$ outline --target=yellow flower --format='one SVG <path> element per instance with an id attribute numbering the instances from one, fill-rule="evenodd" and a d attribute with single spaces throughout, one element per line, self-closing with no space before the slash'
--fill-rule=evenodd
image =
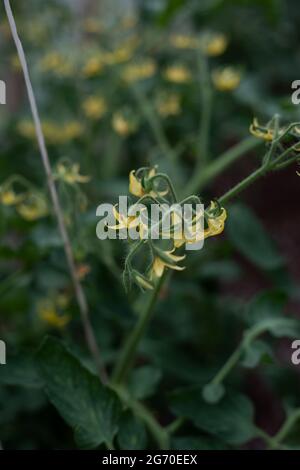
<path id="1" fill-rule="evenodd" d="M 112 126 L 116 133 L 123 137 L 125 137 L 135 132 L 137 128 L 137 122 L 125 115 L 125 112 L 119 111 L 118 111 L 113 114 L 112 121 Z"/>
<path id="2" fill-rule="evenodd" d="M 181 247 L 184 244 L 193 244 L 212 236 L 215 236 L 222 233 L 224 229 L 227 216 L 227 211 L 223 208 L 217 209 L 215 202 L 211 202 L 206 214 L 206 218 L 207 228 L 204 229 L 204 232 L 197 233 L 195 234 L 195 227 L 192 225 L 190 228 L 191 235 L 195 235 L 192 238 L 186 238 L 182 232 L 175 232 L 177 237 L 174 237 L 174 247 L 177 248 Z M 216 211 L 219 211 L 218 215 L 214 215 Z"/>
<path id="3" fill-rule="evenodd" d="M 167 268 L 179 271 L 185 270 L 185 267 L 179 266 L 176 263 L 183 260 L 186 256 L 178 256 L 173 254 L 174 249 L 170 251 L 160 251 L 160 255 L 155 256 L 151 269 L 150 278 L 160 278 L 163 274 L 165 269 Z"/>
<path id="4" fill-rule="evenodd" d="M 85 64 L 82 71 L 84 77 L 90 78 L 98 75 L 102 73 L 104 66 L 104 60 L 102 56 L 95 56 L 90 58 L 89 58 Z"/>
<path id="5" fill-rule="evenodd" d="M 156 63 L 151 59 L 147 59 L 140 62 L 133 64 L 127 65 L 124 69 L 122 73 L 122 77 L 126 82 L 131 83 L 137 81 L 146 79 L 151 77 L 155 74 L 156 70 Z"/>
<path id="6" fill-rule="evenodd" d="M 80 137 L 83 133 L 83 128 L 80 122 L 76 121 L 69 121 L 62 126 L 61 133 L 61 137 L 63 142 L 66 142 Z"/>
<path id="7" fill-rule="evenodd" d="M 258 138 L 260 138 L 268 142 L 273 140 L 274 136 L 274 130 L 269 127 L 261 126 L 258 122 L 257 118 L 254 118 L 249 130 L 251 134 Z"/>
<path id="8" fill-rule="evenodd" d="M 109 229 L 116 230 L 116 231 L 126 229 L 126 230 L 135 229 L 139 228 L 138 229 L 141 240 L 147 230 L 147 226 L 142 221 L 140 214 L 136 215 L 130 215 L 126 216 L 122 214 L 117 211 L 116 207 L 114 207 L 113 212 L 115 219 L 118 223 L 117 225 L 112 226 L 108 226 Z"/>
<path id="9" fill-rule="evenodd" d="M 46 201 L 43 196 L 37 194 L 31 193 L 22 203 L 17 206 L 17 211 L 25 220 L 30 221 L 34 221 L 40 218 L 45 217 L 48 213 L 48 207 Z"/>
<path id="10" fill-rule="evenodd" d="M 14 190 L 9 188 L 5 189 L 5 188 L 0 189 L 0 203 L 6 206 L 10 206 L 18 204 L 25 198 L 24 194 L 16 194 Z"/>
<path id="11" fill-rule="evenodd" d="M 126 41 L 121 45 L 112 51 L 111 52 L 107 52 L 104 57 L 105 63 L 108 65 L 113 65 L 122 63 L 127 61 L 132 58 L 135 50 L 139 43 L 139 38 L 136 36 L 132 36 Z"/>
<path id="12" fill-rule="evenodd" d="M 74 68 L 72 63 L 64 56 L 58 52 L 54 51 L 47 54 L 40 62 L 40 69 L 44 72 L 51 72 L 56 74 L 59 76 L 70 76 L 74 72 Z"/>
<path id="13" fill-rule="evenodd" d="M 65 163 L 59 162 L 56 167 L 57 177 L 61 179 L 67 183 L 72 185 L 78 183 L 86 183 L 90 181 L 90 176 L 84 176 L 79 173 L 80 169 L 80 165 L 77 163 L 71 164 L 71 163 L 67 161 L 63 162 Z"/>
<path id="14" fill-rule="evenodd" d="M 241 79 L 241 74 L 237 70 L 232 67 L 226 67 L 221 69 L 217 69 L 213 71 L 212 76 L 213 83 L 216 89 L 220 91 L 231 91 L 235 89 L 239 86 Z"/>
<path id="15" fill-rule="evenodd" d="M 189 35 L 179 34 L 175 34 L 170 37 L 170 42 L 173 47 L 180 49 L 195 49 L 199 46 L 199 42 L 198 38 Z"/>
<path id="16" fill-rule="evenodd" d="M 71 320 L 70 315 L 64 314 L 59 314 L 55 302 L 49 299 L 44 299 L 38 303 L 37 308 L 37 312 L 40 318 L 51 327 L 58 328 L 60 329 L 65 327 Z"/>
<path id="17" fill-rule="evenodd" d="M 162 94 L 158 97 L 156 105 L 157 112 L 162 116 L 165 117 L 178 115 L 181 111 L 180 95 L 179 97 L 179 95 L 175 93 L 170 93 L 172 94 Z"/>
<path id="18" fill-rule="evenodd" d="M 228 44 L 228 40 L 226 36 L 222 33 L 206 33 L 204 34 L 203 34 L 200 40 L 200 46 L 204 53 L 209 56 L 218 56 L 224 53 L 226 49 Z"/>
<path id="19" fill-rule="evenodd" d="M 171 82 L 180 84 L 190 82 L 192 77 L 190 72 L 188 68 L 183 65 L 173 65 L 166 68 L 163 75 L 165 79 Z"/>
<path id="20" fill-rule="evenodd" d="M 135 170 L 132 170 L 129 175 L 129 192 L 134 195 L 138 197 L 142 197 L 145 193 L 144 189 L 141 182 L 136 178 L 135 174 Z"/>
<path id="21" fill-rule="evenodd" d="M 142 184 L 142 180 L 137 178 L 135 174 L 135 170 L 132 170 L 129 175 L 129 192 L 135 196 L 140 198 L 141 197 L 147 194 L 152 197 L 163 196 L 167 194 L 168 193 L 168 189 L 164 190 L 159 190 L 152 187 L 152 189 L 150 190 L 146 190 L 144 184 Z M 146 182 L 150 179 L 156 175 L 156 167 L 149 169 L 146 174 L 143 178 L 144 182 Z"/>
<path id="22" fill-rule="evenodd" d="M 26 138 L 29 139 L 34 139 L 36 135 L 35 132 L 35 127 L 32 121 L 30 120 L 23 120 L 18 123 L 17 128 L 18 131 L 21 136 Z"/>
<path id="23" fill-rule="evenodd" d="M 220 212 L 217 216 L 212 215 L 208 215 L 207 219 L 206 219 L 208 227 L 204 230 L 204 238 L 209 238 L 207 237 L 215 236 L 221 234 L 224 230 L 225 222 L 227 218 L 227 213 L 225 209 L 226 208 L 222 208 L 221 207 Z M 211 202 L 208 212 L 210 211 L 214 212 L 216 209 L 216 204 L 213 202 Z"/>
<path id="24" fill-rule="evenodd" d="M 101 97 L 95 96 L 91 96 L 84 101 L 82 106 L 85 114 L 88 118 L 95 120 L 101 118 L 106 112 L 107 108 L 105 100 Z"/>

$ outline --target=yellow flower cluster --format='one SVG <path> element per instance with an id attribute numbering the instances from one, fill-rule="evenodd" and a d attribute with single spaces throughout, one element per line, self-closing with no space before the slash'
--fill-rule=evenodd
<path id="1" fill-rule="evenodd" d="M 91 78 L 97 76 L 101 74 L 103 70 L 105 65 L 104 58 L 102 54 L 97 54 L 88 58 L 83 67 L 82 72 L 83 76 L 87 78 Z"/>
<path id="2" fill-rule="evenodd" d="M 186 267 L 177 264 L 185 259 L 185 255 L 177 255 L 175 251 L 187 243 L 192 244 L 202 241 L 207 238 L 221 234 L 223 232 L 227 215 L 226 210 L 215 202 L 212 201 L 207 209 L 199 217 L 203 215 L 205 223 L 204 230 L 199 230 L 197 223 L 198 217 L 195 216 L 188 228 L 189 236 L 186 238 L 186 226 L 182 223 L 181 216 L 176 214 L 172 214 L 172 230 L 170 231 L 168 239 L 172 242 L 173 249 L 160 249 L 151 242 L 152 261 L 151 265 L 146 275 L 135 270 L 131 270 L 131 274 L 138 285 L 144 289 L 152 289 L 155 284 L 155 280 L 163 275 L 166 269 L 170 269 L 178 271 L 182 271 Z M 156 168 L 131 171 L 129 175 L 129 192 L 140 199 L 147 195 L 157 200 L 160 196 L 166 196 L 168 191 L 160 191 L 154 184 L 154 180 L 164 177 L 162 174 L 158 174 Z M 142 214 L 126 215 L 119 213 L 115 207 L 113 213 L 118 224 L 109 228 L 115 230 L 138 228 L 139 235 L 142 241 L 144 234 L 148 227 L 144 224 Z M 184 226 L 184 234 L 182 229 Z"/>
<path id="3" fill-rule="evenodd" d="M 82 107 L 85 114 L 89 119 L 94 120 L 100 119 L 106 113 L 107 109 L 106 101 L 101 97 L 96 95 L 88 97 L 88 98 L 83 102 Z"/>
<path id="4" fill-rule="evenodd" d="M 86 183 L 90 181 L 90 176 L 84 176 L 80 174 L 80 165 L 77 163 L 73 163 L 68 160 L 65 159 L 57 164 L 56 166 L 56 170 L 55 174 L 56 178 L 60 179 L 67 183 L 71 185 L 73 185 L 77 183 Z"/>
<path id="5" fill-rule="evenodd" d="M 240 84 L 241 79 L 241 75 L 239 71 L 232 67 L 227 67 L 216 69 L 212 73 L 212 80 L 214 85 L 217 90 L 224 92 L 231 91 L 237 88 Z"/>
<path id="6" fill-rule="evenodd" d="M 66 57 L 57 51 L 53 51 L 45 55 L 41 60 L 39 65 L 41 72 L 50 72 L 60 77 L 67 77 L 71 76 L 74 72 L 74 66 L 72 62 Z"/>
<path id="7" fill-rule="evenodd" d="M 257 118 L 254 118 L 249 130 L 251 134 L 258 138 L 260 138 L 268 142 L 272 141 L 274 137 L 274 129 L 268 126 L 261 126 L 258 122 Z"/>
<path id="8" fill-rule="evenodd" d="M 190 70 L 185 66 L 180 64 L 176 65 L 172 65 L 166 68 L 163 74 L 164 77 L 167 81 L 179 84 L 187 83 L 191 81 L 192 77 Z"/>
<path id="9" fill-rule="evenodd" d="M 126 137 L 132 134 L 137 130 L 138 124 L 137 120 L 129 113 L 125 111 L 120 110 L 115 112 L 112 117 L 112 126 L 115 132 L 121 136 L 122 137 Z"/>
<path id="10" fill-rule="evenodd" d="M 196 37 L 191 35 L 179 34 L 175 34 L 170 37 L 170 44 L 174 47 L 178 49 L 197 49 L 199 46 L 199 38 Z"/>
<path id="11" fill-rule="evenodd" d="M 63 312 L 64 308 L 68 305 L 69 299 L 64 295 L 60 295 L 53 299 L 49 298 L 41 299 L 37 304 L 37 313 L 40 319 L 45 323 L 51 327 L 59 329 L 63 329 L 71 320 L 71 316 Z"/>
<path id="12" fill-rule="evenodd" d="M 16 207 L 17 211 L 22 218 L 28 221 L 34 221 L 46 216 L 49 212 L 48 206 L 46 201 L 43 195 L 34 193 L 29 193 L 24 201 L 22 202 Z"/>
<path id="13" fill-rule="evenodd" d="M 64 144 L 69 142 L 74 139 L 79 138 L 83 133 L 84 129 L 80 122 L 76 121 L 70 121 L 63 124 L 58 124 L 52 121 L 46 121 L 42 122 L 42 129 L 47 143 L 52 144 Z M 32 140 L 36 138 L 36 134 L 34 124 L 31 120 L 22 120 L 17 126 L 19 134 L 28 139 Z"/>
<path id="14" fill-rule="evenodd" d="M 180 114 L 181 110 L 181 104 L 180 95 L 176 93 L 163 93 L 158 95 L 156 103 L 156 109 L 159 115 L 163 117 L 174 116 Z"/>
<path id="15" fill-rule="evenodd" d="M 228 38 L 223 33 L 215 32 L 208 32 L 203 34 L 200 38 L 200 47 L 205 55 L 214 57 L 223 54 L 227 48 L 228 44 Z"/>
<path id="16" fill-rule="evenodd" d="M 28 188 L 26 188 L 26 191 L 21 192 L 17 192 L 14 187 L 13 181 L 9 182 L 9 180 L 0 187 L 0 203 L 5 206 L 14 206 L 21 217 L 28 221 L 34 221 L 38 219 L 46 216 L 49 212 L 48 205 L 44 195 Z"/>
<path id="17" fill-rule="evenodd" d="M 151 59 L 145 59 L 145 60 L 132 64 L 125 66 L 122 72 L 122 79 L 128 83 L 132 83 L 137 81 L 146 79 L 152 77 L 156 72 L 157 67 L 155 62 Z"/>

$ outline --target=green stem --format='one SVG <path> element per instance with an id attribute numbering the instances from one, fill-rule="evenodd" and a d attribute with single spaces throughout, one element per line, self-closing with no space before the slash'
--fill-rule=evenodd
<path id="1" fill-rule="evenodd" d="M 136 100 L 139 105 L 141 110 L 151 129 L 159 147 L 163 155 L 166 155 L 169 160 L 173 163 L 176 156 L 168 141 L 158 117 L 153 109 L 151 105 L 138 86 L 133 85 L 132 88 L 133 93 Z"/>
<path id="2" fill-rule="evenodd" d="M 196 172 L 189 183 L 185 192 L 187 194 L 193 194 L 200 191 L 205 185 L 222 172 L 239 158 L 242 156 L 246 155 L 248 151 L 253 149 L 262 143 L 261 141 L 254 137 L 248 137 L 224 153 L 217 158 L 207 167 Z"/>
<path id="3" fill-rule="evenodd" d="M 113 386 L 114 389 L 124 403 L 144 422 L 153 437 L 158 445 L 159 449 L 163 450 L 167 450 L 169 447 L 169 436 L 168 431 L 161 426 L 153 416 L 149 410 L 141 403 L 132 398 L 126 390 L 121 386 Z"/>
<path id="4" fill-rule="evenodd" d="M 286 420 L 277 434 L 272 438 L 272 442 L 271 447 L 273 448 L 277 448 L 280 444 L 286 437 L 289 433 L 294 425 L 300 418 L 300 409 L 296 409 Z"/>
<path id="5" fill-rule="evenodd" d="M 201 94 L 201 115 L 197 153 L 197 167 L 203 167 L 207 161 L 209 157 L 209 137 L 211 124 L 212 108 L 212 98 L 213 96 L 212 91 L 207 57 L 200 51 L 198 55 L 199 72 L 200 76 Z"/>
<path id="6" fill-rule="evenodd" d="M 223 381 L 228 374 L 232 369 L 238 362 L 240 358 L 242 351 L 242 349 L 241 344 L 231 355 L 219 371 L 211 381 L 210 384 L 214 384 L 215 385 L 223 382 Z"/>
<path id="7" fill-rule="evenodd" d="M 268 168 L 264 166 L 261 166 L 261 167 L 254 171 L 243 180 L 236 185 L 227 192 L 220 198 L 219 199 L 219 203 L 222 204 L 229 202 L 227 201 L 229 200 L 237 195 L 253 183 L 262 176 L 266 174 L 268 172 Z"/>
<path id="8" fill-rule="evenodd" d="M 120 357 L 113 374 L 113 383 L 119 384 L 125 381 L 132 366 L 134 361 L 136 350 L 150 320 L 154 310 L 155 305 L 157 300 L 162 286 L 166 278 L 166 269 L 164 274 L 157 282 L 155 287 L 151 293 L 148 303 L 146 303 L 144 310 L 140 316 L 135 327 L 132 332 L 129 336 L 121 353 Z"/>

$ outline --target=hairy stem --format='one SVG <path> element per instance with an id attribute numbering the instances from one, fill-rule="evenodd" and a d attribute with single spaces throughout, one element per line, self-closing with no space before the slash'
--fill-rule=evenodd
<path id="1" fill-rule="evenodd" d="M 125 381 L 133 364 L 137 348 L 149 322 L 153 313 L 161 288 L 163 285 L 166 278 L 166 270 L 162 277 L 158 280 L 154 289 L 151 293 L 149 300 L 140 316 L 135 327 L 125 343 L 123 350 L 122 350 L 113 375 L 113 383 L 119 384 Z"/>
<path id="2" fill-rule="evenodd" d="M 219 156 L 208 166 L 205 168 L 195 172 L 185 191 L 185 195 L 194 194 L 199 191 L 214 178 L 220 174 L 233 163 L 238 159 L 243 156 L 247 155 L 248 151 L 253 149 L 259 145 L 261 145 L 261 141 L 254 137 L 248 137 Z"/>
<path id="3" fill-rule="evenodd" d="M 25 55 L 23 47 L 19 38 L 15 21 L 9 0 L 4 0 L 4 4 L 12 34 L 15 43 L 22 68 L 29 100 L 34 122 L 37 139 L 42 161 L 46 175 L 48 187 L 53 205 L 54 212 L 56 216 L 60 233 L 61 235 L 71 277 L 81 317 L 87 344 L 96 364 L 99 377 L 103 383 L 107 383 L 107 376 L 89 317 L 89 310 L 85 295 L 77 275 L 76 266 L 70 241 L 68 233 L 65 225 L 64 218 L 51 168 L 49 157 L 45 142 L 38 110 Z"/>

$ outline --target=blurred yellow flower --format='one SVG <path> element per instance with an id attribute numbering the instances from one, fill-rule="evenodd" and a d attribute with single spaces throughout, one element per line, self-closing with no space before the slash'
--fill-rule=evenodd
<path id="1" fill-rule="evenodd" d="M 196 37 L 189 35 L 179 34 L 175 34 L 170 37 L 170 44 L 174 47 L 180 49 L 196 49 L 199 45 L 199 39 Z"/>
<path id="2" fill-rule="evenodd" d="M 221 69 L 215 69 L 212 73 L 212 80 L 214 85 L 217 90 L 225 92 L 227 91 L 231 91 L 235 89 L 239 86 L 241 79 L 241 75 L 239 71 L 232 67 L 227 66 Z"/>
<path id="3" fill-rule="evenodd" d="M 133 119 L 128 116 L 126 116 L 126 112 L 118 111 L 113 114 L 112 121 L 112 126 L 116 133 L 123 137 L 125 137 L 135 132 L 137 128 L 137 122 Z"/>
<path id="4" fill-rule="evenodd" d="M 65 77 L 70 76 L 74 73 L 74 69 L 73 65 L 69 59 L 58 52 L 54 51 L 49 53 L 45 56 L 44 56 L 40 62 L 40 69 L 44 72 L 51 72 L 61 77 Z"/>
<path id="5" fill-rule="evenodd" d="M 102 73 L 104 66 L 104 59 L 102 55 L 98 55 L 100 56 L 94 56 L 89 58 L 84 65 L 83 68 L 82 72 L 84 77 L 89 78 L 97 76 Z"/>
<path id="6" fill-rule="evenodd" d="M 107 106 L 105 100 L 101 97 L 94 95 L 95 96 L 91 96 L 84 101 L 82 105 L 83 109 L 84 112 L 87 117 L 94 120 L 100 118 L 105 114 L 107 110 Z"/>
<path id="7" fill-rule="evenodd" d="M 35 137 L 36 136 L 34 123 L 30 120 L 24 119 L 17 124 L 17 129 L 20 135 L 28 139 L 34 139 Z"/>
<path id="8" fill-rule="evenodd" d="M 0 188 L 0 203 L 7 206 L 10 206 L 18 204 L 24 199 L 25 195 L 23 194 L 17 194 L 13 189 L 9 188 Z"/>
<path id="9" fill-rule="evenodd" d="M 170 116 L 174 116 L 180 114 L 181 110 L 181 104 L 180 95 L 179 95 L 175 93 L 162 93 L 157 97 L 156 106 L 157 111 L 161 116 L 165 117 Z"/>
<path id="10" fill-rule="evenodd" d="M 254 118 L 252 124 L 251 124 L 249 129 L 251 134 L 258 138 L 260 138 L 268 142 L 273 140 L 274 136 L 274 130 L 267 126 L 261 126 L 258 122 L 257 118 Z"/>
<path id="11" fill-rule="evenodd" d="M 29 193 L 25 200 L 19 204 L 16 208 L 21 217 L 28 221 L 34 221 L 47 215 L 48 215 L 48 208 L 47 203 L 45 199 L 42 195 L 34 193 Z"/>
<path id="12" fill-rule="evenodd" d="M 77 163 L 72 163 L 66 160 L 62 161 L 64 162 L 59 162 L 56 166 L 56 176 L 60 179 L 61 179 L 67 183 L 72 185 L 78 183 L 86 183 L 90 181 L 91 177 L 89 176 L 84 176 L 79 173 L 80 169 L 80 165 Z"/>
<path id="13" fill-rule="evenodd" d="M 149 78 L 153 76 L 156 72 L 157 67 L 155 62 L 151 59 L 146 59 L 138 63 L 132 64 L 125 66 L 122 72 L 122 77 L 125 81 L 129 83 Z"/>
<path id="14" fill-rule="evenodd" d="M 222 33 L 218 33 L 208 32 L 210 33 L 205 33 L 201 36 L 200 41 L 200 46 L 204 54 L 208 55 L 209 56 L 218 56 L 224 53 L 227 48 L 228 44 L 228 38 Z"/>
<path id="15" fill-rule="evenodd" d="M 57 307 L 56 302 L 50 299 L 44 299 L 37 303 L 37 311 L 38 315 L 42 321 L 48 324 L 49 326 L 60 329 L 65 327 L 71 320 L 71 316 L 67 314 L 59 314 Z"/>
<path id="16" fill-rule="evenodd" d="M 173 65 L 166 68 L 163 75 L 165 79 L 171 82 L 180 84 L 183 83 L 187 83 L 191 81 L 192 77 L 190 70 L 185 66 L 183 65 Z"/>
<path id="17" fill-rule="evenodd" d="M 65 123 L 59 124 L 49 120 L 42 121 L 42 129 L 47 143 L 52 144 L 62 144 L 81 136 L 83 132 L 83 128 L 81 124 L 77 121 L 70 121 Z M 32 140 L 36 138 L 35 127 L 32 121 L 28 120 L 23 120 L 18 123 L 17 128 L 19 133 L 24 137 Z"/>

